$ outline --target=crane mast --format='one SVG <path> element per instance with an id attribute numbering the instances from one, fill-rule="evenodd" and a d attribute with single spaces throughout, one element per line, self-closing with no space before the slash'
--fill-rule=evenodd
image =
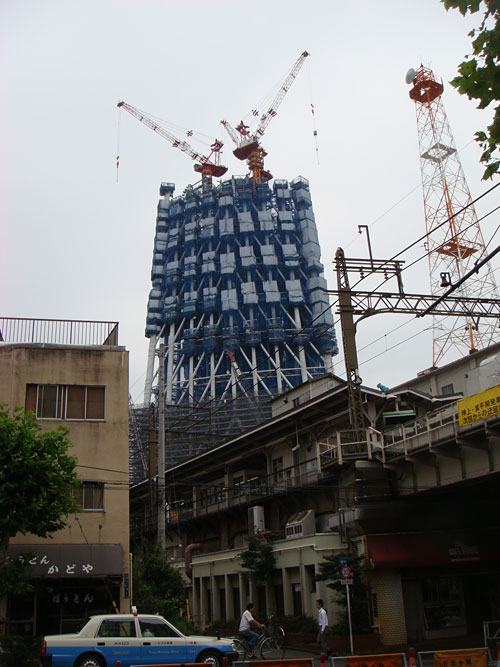
<path id="1" fill-rule="evenodd" d="M 223 145 L 222 141 L 216 140 L 211 144 L 211 152 L 208 157 L 194 150 L 188 142 L 179 139 L 141 111 L 124 101 L 120 101 L 117 106 L 124 109 L 138 120 L 171 143 L 172 147 L 177 148 L 189 156 L 192 159 L 200 162 L 194 165 L 194 169 L 197 173 L 201 173 L 204 187 L 211 188 L 212 180 L 212 176 L 218 178 L 227 172 L 227 167 L 220 164 L 220 155 Z"/>
<path id="2" fill-rule="evenodd" d="M 260 139 L 264 134 L 270 122 L 277 114 L 277 110 L 298 74 L 306 58 L 311 54 L 304 50 L 290 70 L 268 109 L 260 118 L 260 123 L 254 132 L 250 132 L 250 127 L 241 120 L 234 130 L 227 120 L 220 121 L 237 147 L 232 152 L 238 160 L 246 160 L 254 181 L 269 180 L 273 177 L 270 172 L 264 170 L 264 158 L 267 154 L 260 144 Z M 252 110 L 253 115 L 258 115 L 258 111 Z"/>

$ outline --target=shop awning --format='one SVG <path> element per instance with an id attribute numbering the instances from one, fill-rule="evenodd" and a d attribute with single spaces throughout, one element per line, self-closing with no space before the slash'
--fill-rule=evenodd
<path id="1" fill-rule="evenodd" d="M 9 545 L 8 556 L 13 559 L 23 557 L 28 565 L 30 575 L 36 577 L 61 578 L 79 578 L 113 576 L 121 576 L 123 571 L 123 550 L 121 545 L 113 544 L 94 544 L 72 545 L 42 544 L 28 545 Z M 31 554 L 24 558 L 23 554 Z"/>
<path id="2" fill-rule="evenodd" d="M 375 568 L 395 568 L 432 565 L 447 565 L 459 563 L 482 562 L 488 562 L 500 559 L 500 531 L 493 531 L 482 534 L 461 534 L 441 532 L 425 533 L 370 535 L 366 537 L 367 549 L 370 563 Z"/>

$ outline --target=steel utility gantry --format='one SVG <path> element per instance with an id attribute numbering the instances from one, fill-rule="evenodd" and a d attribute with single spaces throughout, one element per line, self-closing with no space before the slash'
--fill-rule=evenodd
<path id="1" fill-rule="evenodd" d="M 342 248 L 338 248 L 335 257 L 337 280 L 337 290 L 327 290 L 338 297 L 337 313 L 340 315 L 348 391 L 351 422 L 353 430 L 361 442 L 365 429 L 365 417 L 362 403 L 361 386 L 362 380 L 360 376 L 356 344 L 356 330 L 359 322 L 374 315 L 385 313 L 403 313 L 421 317 L 428 315 L 464 317 L 478 326 L 480 318 L 485 318 L 498 321 L 500 317 L 500 299 L 487 298 L 456 297 L 450 296 L 453 291 L 460 288 L 462 284 L 457 284 L 440 297 L 433 295 L 405 293 L 401 276 L 403 262 L 391 260 L 363 259 L 346 258 Z M 397 292 L 388 292 L 353 290 L 349 282 L 349 273 L 354 273 L 363 278 L 370 274 L 383 274 L 385 279 L 396 278 L 398 287 Z M 463 276 L 461 283 L 465 283 L 472 276 L 500 251 L 500 245 L 472 269 Z M 355 322 L 354 315 L 360 315 Z"/>

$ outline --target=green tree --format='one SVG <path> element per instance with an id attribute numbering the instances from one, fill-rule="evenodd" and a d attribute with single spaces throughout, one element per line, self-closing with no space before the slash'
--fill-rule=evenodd
<path id="1" fill-rule="evenodd" d="M 18 564 L 7 561 L 7 550 L 10 539 L 18 533 L 25 534 L 30 533 L 43 538 L 64 527 L 68 515 L 78 509 L 73 493 L 73 489 L 78 480 L 75 470 L 76 459 L 67 453 L 71 445 L 67 429 L 60 427 L 53 431 L 43 433 L 40 425 L 31 413 L 25 413 L 22 408 L 15 408 L 11 414 L 5 403 L 0 406 L 0 597 L 9 592 L 20 592 L 29 589 L 25 571 Z"/>
<path id="2" fill-rule="evenodd" d="M 248 549 L 240 554 L 241 565 L 245 575 L 256 584 L 262 584 L 266 586 L 270 608 L 267 613 L 274 614 L 276 609 L 274 586 L 273 585 L 273 577 L 276 564 L 276 560 L 272 542 L 262 537 L 258 539 L 250 536 L 249 541 Z"/>
<path id="3" fill-rule="evenodd" d="M 459 74 L 450 82 L 462 94 L 467 95 L 469 99 L 478 100 L 478 108 L 484 109 L 497 101 L 492 122 L 485 130 L 481 130 L 475 133 L 476 140 L 483 151 L 480 159 L 486 166 L 483 176 L 483 180 L 487 180 L 500 170 L 500 162 L 498 151 L 500 139 L 500 74 L 498 65 L 500 53 L 500 4 L 498 0 L 441 0 L 447 10 L 451 8 L 459 9 L 462 15 L 473 14 L 483 11 L 482 20 L 478 28 L 472 30 L 469 34 L 472 40 L 472 54 L 466 56 L 464 61 L 458 67 Z"/>
<path id="4" fill-rule="evenodd" d="M 320 581 L 327 581 L 327 587 L 334 592 L 334 600 L 343 610 L 342 617 L 333 623 L 333 618 L 329 618 L 330 625 L 334 634 L 348 634 L 348 623 L 346 585 L 341 584 L 340 564 L 339 559 L 345 558 L 351 570 L 353 583 L 350 587 L 351 616 L 353 633 L 363 633 L 371 631 L 369 618 L 366 579 L 366 570 L 364 558 L 347 553 L 325 556 L 319 566 L 319 573 L 315 578 Z"/>
<path id="5" fill-rule="evenodd" d="M 140 613 L 157 613 L 169 620 L 175 620 L 180 614 L 180 610 L 184 608 L 186 595 L 184 583 L 181 574 L 171 567 L 159 544 L 147 542 L 143 542 L 138 555 L 134 563 L 134 582 L 133 590 L 134 604 Z"/>

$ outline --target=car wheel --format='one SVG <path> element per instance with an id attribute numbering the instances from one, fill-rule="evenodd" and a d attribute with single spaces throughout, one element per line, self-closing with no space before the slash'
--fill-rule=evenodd
<path id="1" fill-rule="evenodd" d="M 101 657 L 95 654 L 85 654 L 80 657 L 75 663 L 75 667 L 105 667 L 105 664 L 101 658 Z"/>
<path id="2" fill-rule="evenodd" d="M 221 656 L 218 652 L 214 651 L 206 651 L 197 658 L 196 662 L 205 663 L 211 663 L 215 667 L 222 667 L 222 661 Z"/>

